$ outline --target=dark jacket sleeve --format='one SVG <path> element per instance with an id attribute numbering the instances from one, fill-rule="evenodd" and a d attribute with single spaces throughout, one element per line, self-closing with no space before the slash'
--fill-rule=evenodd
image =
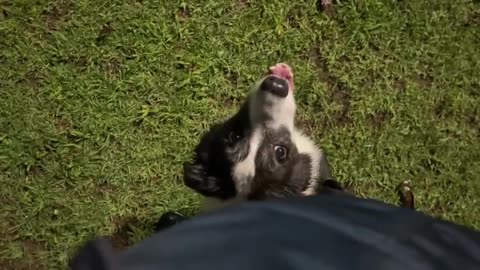
<path id="1" fill-rule="evenodd" d="M 372 270 L 414 270 L 418 269 L 439 270 L 480 269 L 480 233 L 471 229 L 433 218 L 412 210 L 393 206 L 376 201 L 340 195 L 327 195 L 312 197 L 287 199 L 278 201 L 247 203 L 241 206 L 231 207 L 206 215 L 198 216 L 152 236 L 139 244 L 121 253 L 113 255 L 103 240 L 97 240 L 86 245 L 74 260 L 74 270 L 83 269 L 104 269 L 143 270 L 164 269 L 187 270 L 246 270 L 268 269 L 283 270 L 299 269 Z"/>

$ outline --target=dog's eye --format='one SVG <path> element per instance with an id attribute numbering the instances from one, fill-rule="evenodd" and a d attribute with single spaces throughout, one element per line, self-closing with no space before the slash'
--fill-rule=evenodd
<path id="1" fill-rule="evenodd" d="M 228 134 L 227 139 L 227 143 L 231 145 L 233 145 L 239 141 L 241 140 L 241 136 L 235 132 L 233 131 L 232 131 Z"/>
<path id="2" fill-rule="evenodd" d="M 278 145 L 274 147 L 275 154 L 276 158 L 279 162 L 282 162 L 286 160 L 288 152 L 286 148 L 286 147 Z"/>

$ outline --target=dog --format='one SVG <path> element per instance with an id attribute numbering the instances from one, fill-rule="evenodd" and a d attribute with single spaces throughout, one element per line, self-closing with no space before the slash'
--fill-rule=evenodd
<path id="1" fill-rule="evenodd" d="M 270 67 L 265 75 L 254 83 L 246 99 L 237 112 L 225 120 L 214 124 L 201 138 L 194 150 L 192 160 L 184 163 L 184 185 L 203 196 L 200 212 L 206 212 L 244 201 L 276 199 L 292 196 L 307 196 L 318 195 L 324 192 L 346 192 L 340 183 L 334 179 L 327 157 L 323 150 L 295 125 L 296 109 L 294 75 L 291 67 L 285 63 L 279 63 Z M 173 211 L 164 214 L 157 224 L 157 230 L 185 220 L 183 216 Z"/>
<path id="2" fill-rule="evenodd" d="M 202 136 L 198 145 L 194 150 L 193 160 L 184 164 L 184 184 L 202 196 L 206 199 L 202 209 L 206 211 L 245 200 L 262 200 L 287 196 L 312 195 L 316 193 L 321 182 L 333 177 L 325 154 L 311 139 L 295 126 L 295 118 L 297 107 L 294 95 L 295 90 L 293 72 L 289 65 L 280 63 L 269 68 L 268 73 L 254 84 L 248 96 L 236 114 L 221 122 L 215 124 Z"/>

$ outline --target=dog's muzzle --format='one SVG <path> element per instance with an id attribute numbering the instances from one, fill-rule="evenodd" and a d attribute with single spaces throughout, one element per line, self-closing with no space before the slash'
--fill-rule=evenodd
<path id="1" fill-rule="evenodd" d="M 288 95 L 289 89 L 288 82 L 284 79 L 274 76 L 269 76 L 264 79 L 264 80 L 259 88 L 263 91 L 267 91 L 278 97 L 284 98 Z"/>

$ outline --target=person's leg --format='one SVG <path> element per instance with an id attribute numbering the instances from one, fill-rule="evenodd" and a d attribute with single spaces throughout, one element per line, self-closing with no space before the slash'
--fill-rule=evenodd
<path id="1" fill-rule="evenodd" d="M 158 221 L 154 224 L 154 228 L 155 232 L 160 232 L 158 231 L 164 230 L 173 226 L 190 218 L 179 213 L 171 211 L 168 211 L 162 214 Z M 346 192 L 341 183 L 331 177 L 330 179 L 327 179 L 321 183 L 322 185 L 319 190 L 319 194 L 315 196 L 326 194 L 337 193 L 342 192 Z M 210 198 L 203 198 L 203 200 L 208 201 Z M 211 198 L 213 200 L 217 200 L 219 199 Z M 215 204 L 219 204 L 217 201 Z M 224 207 L 226 206 L 221 206 Z"/>
<path id="2" fill-rule="evenodd" d="M 418 212 L 372 200 L 362 199 L 351 196 L 335 194 L 331 195 L 293 198 L 260 202 L 248 202 L 238 206 L 226 208 L 192 218 L 158 233 L 126 251 L 113 255 L 101 239 L 86 246 L 72 262 L 72 269 L 122 269 L 126 270 L 173 269 L 211 270 L 270 269 L 325 269 L 352 270 L 359 269 L 378 270 L 453 269 L 480 269 L 480 233 L 464 227 L 430 217 Z"/>

